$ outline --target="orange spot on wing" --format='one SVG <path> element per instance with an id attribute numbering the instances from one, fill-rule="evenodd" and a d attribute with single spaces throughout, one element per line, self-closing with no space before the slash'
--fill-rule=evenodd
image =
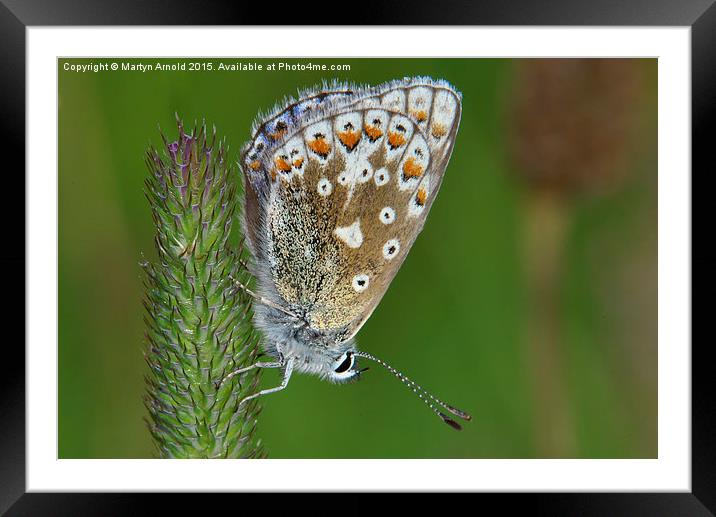
<path id="1" fill-rule="evenodd" d="M 311 141 L 308 145 L 310 149 L 320 156 L 325 157 L 329 154 L 330 150 L 330 145 L 326 142 L 324 138 L 316 138 L 315 140 Z"/>
<path id="2" fill-rule="evenodd" d="M 287 133 L 287 129 L 279 129 L 272 133 L 268 133 L 268 135 L 273 141 L 278 140 Z"/>
<path id="3" fill-rule="evenodd" d="M 338 138 L 348 150 L 354 149 L 357 144 L 360 140 L 361 136 L 361 132 L 352 130 L 348 130 L 346 131 L 338 133 Z"/>
<path id="4" fill-rule="evenodd" d="M 279 157 L 274 160 L 278 169 L 282 172 L 287 173 L 291 171 L 291 164 L 288 162 L 282 157 Z"/>
<path id="5" fill-rule="evenodd" d="M 422 187 L 420 187 L 417 192 L 415 201 L 417 205 L 422 206 L 424 206 L 427 198 L 427 194 L 426 190 Z"/>
<path id="6" fill-rule="evenodd" d="M 297 168 L 298 169 L 300 169 L 303 163 L 303 158 L 298 158 L 293 162 L 293 166 Z"/>
<path id="7" fill-rule="evenodd" d="M 375 141 L 383 135 L 383 133 L 381 129 L 377 127 L 366 125 L 365 125 L 364 129 L 369 138 L 371 142 Z"/>
<path id="8" fill-rule="evenodd" d="M 268 136 L 273 140 L 277 140 L 288 133 L 288 125 L 283 121 L 279 120 L 275 124 L 273 132 L 268 133 Z"/>
<path id="9" fill-rule="evenodd" d="M 421 176 L 423 172 L 423 168 L 413 157 L 409 157 L 405 162 L 403 166 L 403 175 L 404 179 L 416 178 Z"/>
<path id="10" fill-rule="evenodd" d="M 258 170 L 260 167 L 260 162 L 257 160 L 250 162 L 249 167 L 253 170 Z"/>
<path id="11" fill-rule="evenodd" d="M 418 122 L 422 122 L 426 120 L 427 120 L 427 113 L 423 110 L 415 110 L 410 113 L 415 117 L 415 118 Z"/>
<path id="12" fill-rule="evenodd" d="M 437 123 L 434 123 L 431 128 L 431 132 L 432 136 L 436 138 L 440 138 L 446 135 L 447 133 L 447 129 L 445 125 Z"/>
<path id="13" fill-rule="evenodd" d="M 392 150 L 393 149 L 398 148 L 405 144 L 406 140 L 403 134 L 395 132 L 388 132 L 388 142 Z"/>
<path id="14" fill-rule="evenodd" d="M 274 181 L 276 180 L 277 174 L 276 170 L 274 167 L 270 172 L 271 180 Z"/>

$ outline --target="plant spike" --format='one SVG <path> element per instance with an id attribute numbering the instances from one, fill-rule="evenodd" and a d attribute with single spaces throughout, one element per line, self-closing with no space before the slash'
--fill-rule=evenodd
<path id="1" fill-rule="evenodd" d="M 260 371 L 254 370 L 221 385 L 225 374 L 257 361 L 257 336 L 251 327 L 251 298 L 234 286 L 233 277 L 247 284 L 249 277 L 241 258 L 241 246 L 236 252 L 230 248 L 229 237 L 237 207 L 236 176 L 226 157 L 227 149 L 225 141 L 217 139 L 215 128 L 208 134 L 204 123 L 188 133 L 177 116 L 178 138 L 170 143 L 162 133 L 163 153 L 150 146 L 145 158 L 150 172 L 145 189 L 156 230 L 155 241 L 158 257 L 156 263 L 144 262 L 146 342 L 145 357 L 149 367 L 145 403 L 149 412 L 148 424 L 159 454 L 162 458 L 243 458 L 264 456 L 264 452 L 255 432 L 260 408 L 258 400 L 238 407 L 238 402 L 258 388 Z"/>

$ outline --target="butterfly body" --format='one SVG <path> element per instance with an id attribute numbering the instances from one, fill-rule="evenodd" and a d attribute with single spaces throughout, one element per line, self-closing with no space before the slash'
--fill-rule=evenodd
<path id="1" fill-rule="evenodd" d="M 447 82 L 415 77 L 366 89 L 337 84 L 322 91 L 304 93 L 298 101 L 289 102 L 255 127 L 253 139 L 243 148 L 241 159 L 244 181 L 243 229 L 252 258 L 250 268 L 256 280 L 257 295 L 266 302 L 255 305 L 254 323 L 264 333 L 264 350 L 280 367 L 312 374 L 338 383 L 357 378 L 360 372 L 354 363 L 357 352 L 354 337 L 381 300 L 422 228 L 440 186 L 454 144 L 461 113 L 461 96 Z"/>

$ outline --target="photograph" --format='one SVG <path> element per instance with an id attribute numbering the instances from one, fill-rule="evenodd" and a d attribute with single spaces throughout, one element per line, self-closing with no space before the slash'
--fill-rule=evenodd
<path id="1" fill-rule="evenodd" d="M 57 59 L 57 307 L 57 454 L 59 459 L 273 458 L 277 459 L 659 459 L 658 440 L 658 60 L 654 58 L 393 58 L 61 57 Z"/>

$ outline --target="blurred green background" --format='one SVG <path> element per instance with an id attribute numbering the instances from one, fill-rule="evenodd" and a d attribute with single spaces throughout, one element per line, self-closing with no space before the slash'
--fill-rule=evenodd
<path id="1" fill-rule="evenodd" d="M 266 112 L 286 96 L 329 79 L 374 84 L 405 76 L 426 75 L 451 81 L 463 94 L 463 116 L 454 152 L 438 197 L 422 233 L 377 310 L 357 336 L 361 348 L 393 364 L 436 395 L 474 415 L 461 434 L 448 428 L 388 373 L 375 366 L 358 383 L 337 386 L 296 374 L 285 392 L 265 397 L 258 432 L 272 458 L 651 458 L 657 456 L 657 266 L 656 60 L 631 60 L 625 69 L 602 69 L 595 80 L 578 67 L 550 82 L 526 71 L 536 60 L 452 59 L 310 59 L 314 63 L 350 65 L 350 71 L 153 72 L 106 71 L 81 73 L 65 70 L 65 64 L 112 63 L 108 60 L 59 59 L 59 458 L 152 458 L 153 445 L 145 423 L 142 288 L 140 260 L 156 260 L 150 211 L 143 193 L 145 151 L 150 144 L 160 146 L 159 128 L 174 137 L 176 111 L 188 126 L 204 119 L 228 139 L 234 161 L 258 111 Z M 574 153 L 570 163 L 546 160 L 543 155 L 581 149 L 571 136 L 594 142 L 594 134 L 620 136 Z M 571 129 L 539 142 L 535 138 L 561 109 Z M 626 80 L 630 89 L 619 104 L 590 104 L 607 89 Z M 574 171 L 610 177 L 608 181 L 579 178 L 579 187 L 563 187 Z M 562 182 L 540 180 L 544 162 L 558 170 Z M 623 155 L 619 163 L 592 168 L 594 160 Z M 305 63 L 309 60 L 243 59 L 247 62 Z M 265 372 L 262 385 L 277 385 L 278 372 Z M 620 130 L 625 111 L 635 122 L 629 131 Z M 553 97 L 550 104 L 531 94 L 543 90 Z M 613 166 L 624 170 L 613 175 L 602 170 Z M 156 58 L 124 61 L 157 64 Z"/>

